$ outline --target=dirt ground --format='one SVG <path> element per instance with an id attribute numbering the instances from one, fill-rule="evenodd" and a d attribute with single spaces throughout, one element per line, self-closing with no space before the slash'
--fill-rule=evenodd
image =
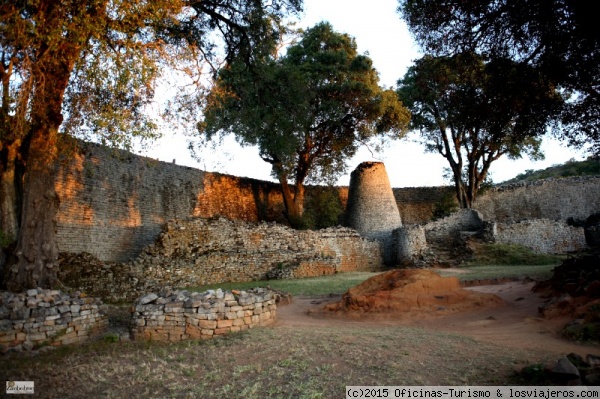
<path id="1" fill-rule="evenodd" d="M 491 342 L 507 348 L 541 350 L 559 355 L 573 352 L 584 356 L 588 354 L 600 355 L 600 347 L 580 344 L 568 341 L 560 337 L 561 328 L 570 321 L 569 316 L 547 320 L 539 316 L 538 309 L 544 302 L 544 298 L 532 291 L 533 283 L 517 281 L 502 284 L 478 286 L 467 288 L 476 291 L 495 294 L 502 298 L 504 303 L 498 306 L 445 315 L 443 310 L 424 313 L 417 313 L 386 315 L 355 314 L 351 316 L 323 310 L 324 306 L 340 300 L 342 296 L 306 297 L 294 297 L 292 304 L 278 307 L 277 324 L 287 326 L 310 327 L 336 326 L 342 323 L 367 326 L 388 325 L 414 326 L 419 328 L 450 332 L 472 337 L 478 340 Z"/>

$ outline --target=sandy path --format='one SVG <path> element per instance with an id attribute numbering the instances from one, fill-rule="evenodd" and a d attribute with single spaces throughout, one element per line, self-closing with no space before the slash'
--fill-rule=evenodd
<path id="1" fill-rule="evenodd" d="M 341 297 L 295 297 L 292 304 L 278 307 L 277 325 L 290 325 L 300 327 L 323 326 L 335 327 L 341 324 L 357 326 L 392 325 L 403 325 L 459 333 L 479 340 L 490 341 L 507 348 L 532 349 L 563 354 L 574 352 L 584 356 L 588 354 L 600 355 L 600 347 L 581 345 L 560 338 L 560 329 L 569 321 L 568 317 L 549 320 L 539 317 L 538 308 L 545 300 L 531 290 L 533 283 L 512 282 L 503 284 L 472 287 L 468 289 L 499 295 L 504 301 L 504 305 L 497 307 L 452 314 L 406 314 L 393 316 L 345 317 L 322 311 L 324 304 L 338 301 Z"/>

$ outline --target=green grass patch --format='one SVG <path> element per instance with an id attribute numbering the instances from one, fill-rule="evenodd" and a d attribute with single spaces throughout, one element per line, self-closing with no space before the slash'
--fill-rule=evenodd
<path id="1" fill-rule="evenodd" d="M 513 266 L 532 265 L 557 265 L 566 257 L 558 255 L 536 253 L 526 247 L 518 245 L 493 243 L 495 244 L 477 244 L 472 246 L 473 254 L 472 258 L 467 264 L 467 266 L 496 265 L 509 265 Z"/>
<path id="2" fill-rule="evenodd" d="M 282 280 L 270 280 L 247 282 L 210 284 L 210 285 L 190 287 L 185 288 L 192 291 L 202 291 L 220 288 L 224 290 L 233 290 L 231 289 L 243 290 L 256 287 L 268 287 L 280 290 L 295 295 L 304 295 L 311 296 L 315 295 L 342 294 L 350 288 L 357 285 L 378 273 L 372 272 L 349 272 L 317 277 Z"/>
<path id="3" fill-rule="evenodd" d="M 556 265 L 551 264 L 549 265 L 476 265 L 460 268 L 460 272 L 457 273 L 456 270 L 432 269 L 436 272 L 443 276 L 457 276 L 461 281 L 480 280 L 487 279 L 520 278 L 529 277 L 535 280 L 540 280 L 549 279 L 552 275 L 552 271 Z"/>

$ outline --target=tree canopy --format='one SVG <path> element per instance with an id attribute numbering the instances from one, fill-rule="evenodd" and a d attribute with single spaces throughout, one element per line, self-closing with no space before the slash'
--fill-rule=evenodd
<path id="1" fill-rule="evenodd" d="M 253 49 L 256 44 L 270 40 L 277 23 L 287 12 L 300 10 L 302 0 L 172 0 L 134 1 L 114 0 L 38 0 L 5 2 L 0 5 L 0 229 L 4 242 L 14 241 L 13 246 L 0 250 L 0 267 L 9 288 L 19 290 L 26 287 L 51 286 L 56 282 L 58 249 L 56 245 L 55 218 L 59 200 L 54 187 L 54 170 L 58 156 L 60 138 L 72 134 L 83 134 L 109 144 L 128 145 L 132 136 L 155 137 L 155 123 L 143 111 L 154 95 L 157 80 L 166 66 L 179 66 L 182 61 L 194 64 L 214 61 L 220 48 L 225 57 L 249 61 L 255 56 Z"/>
<path id="2" fill-rule="evenodd" d="M 577 145 L 593 143 L 596 151 L 600 151 L 600 31 L 597 27 L 594 3 L 574 0 L 453 0 L 441 2 L 434 0 L 399 0 L 399 10 L 417 40 L 427 53 L 440 56 L 446 56 L 467 51 L 475 51 L 489 56 L 508 58 L 516 62 L 529 65 L 536 68 L 571 96 L 562 111 L 563 135 Z"/>
<path id="3" fill-rule="evenodd" d="M 348 35 L 335 32 L 329 23 L 320 23 L 302 34 L 300 41 L 288 48 L 286 54 L 280 57 L 272 52 L 259 63 L 247 67 L 239 62 L 231 62 L 220 72 L 205 109 L 205 119 L 199 125 L 200 132 L 209 139 L 223 133 L 233 132 L 241 145 L 257 145 L 262 159 L 272 165 L 272 173 L 281 183 L 289 222 L 297 226 L 302 215 L 305 181 L 329 181 L 346 170 L 346 162 L 357 150 L 360 145 L 376 135 L 387 134 L 395 138 L 403 135 L 409 119 L 409 112 L 398 100 L 393 90 L 381 88 L 378 84 L 378 74 L 368 57 L 357 53 L 355 40 Z M 294 184 L 293 190 L 289 185 L 290 181 Z"/>
<path id="4" fill-rule="evenodd" d="M 437 152 L 446 158 L 451 168 L 458 201 L 462 208 L 470 208 L 481 186 L 488 176 L 491 164 L 504 155 L 517 159 L 524 153 L 534 157 L 540 157 L 539 147 L 540 137 L 558 114 L 563 100 L 551 82 L 533 68 L 504 58 L 487 59 L 474 53 L 463 53 L 448 57 L 426 56 L 416 62 L 399 82 L 398 95 L 412 112 L 411 126 L 419 130 L 428 150 L 432 152 Z"/>

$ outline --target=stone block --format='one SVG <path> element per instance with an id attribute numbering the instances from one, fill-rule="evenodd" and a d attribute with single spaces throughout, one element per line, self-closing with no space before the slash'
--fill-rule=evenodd
<path id="1" fill-rule="evenodd" d="M 31 341 L 37 341 L 46 340 L 47 338 L 47 337 L 46 333 L 30 333 L 32 334 L 27 334 L 27 339 Z"/>
<path id="2" fill-rule="evenodd" d="M 200 328 L 205 329 L 213 329 L 217 328 L 218 324 L 218 322 L 214 321 L 204 320 L 200 320 L 198 325 L 199 325 Z"/>
<path id="3" fill-rule="evenodd" d="M 16 333 L 12 332 L 14 333 L 4 333 L 0 334 L 0 343 L 12 342 L 12 341 L 16 340 Z M 44 336 L 45 338 L 45 333 Z"/>
<path id="4" fill-rule="evenodd" d="M 225 313 L 225 319 L 230 320 L 232 320 L 238 318 L 238 316 L 236 312 L 229 312 Z"/>
<path id="5" fill-rule="evenodd" d="M 214 335 L 221 335 L 229 333 L 231 331 L 231 327 L 227 327 L 223 328 L 218 328 L 214 330 Z"/>
<path id="6" fill-rule="evenodd" d="M 233 320 L 233 326 L 240 326 L 245 324 L 245 322 L 243 318 L 241 318 Z"/>
<path id="7" fill-rule="evenodd" d="M 200 329 L 198 328 L 192 328 L 188 326 L 188 328 L 186 328 L 186 334 L 192 339 L 199 339 L 202 337 L 202 333 Z"/>
<path id="8" fill-rule="evenodd" d="M 233 320 L 220 320 L 218 321 L 217 322 L 217 328 L 222 328 L 231 327 L 233 324 Z"/>
<path id="9" fill-rule="evenodd" d="M 138 300 L 138 303 L 142 305 L 148 304 L 158 299 L 158 295 L 154 294 L 153 292 L 142 297 Z"/>

